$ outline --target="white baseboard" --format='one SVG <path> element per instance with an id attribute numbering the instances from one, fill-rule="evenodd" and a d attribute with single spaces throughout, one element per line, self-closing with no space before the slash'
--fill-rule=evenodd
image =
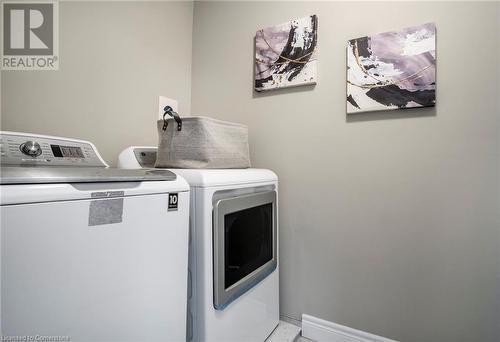
<path id="1" fill-rule="evenodd" d="M 358 330 L 318 318 L 304 314 L 302 316 L 302 336 L 311 340 L 321 342 L 397 342 L 397 341 Z"/>

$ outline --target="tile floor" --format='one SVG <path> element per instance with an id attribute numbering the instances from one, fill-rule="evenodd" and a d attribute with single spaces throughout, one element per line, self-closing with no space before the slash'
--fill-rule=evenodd
<path id="1" fill-rule="evenodd" d="M 293 341 L 296 342 L 316 342 L 314 341 L 301 336 L 299 336 Z"/>
<path id="2" fill-rule="evenodd" d="M 267 338 L 265 342 L 315 342 L 305 338 L 300 335 L 301 329 L 300 327 L 290 323 L 281 320 L 279 324 L 276 328 L 271 335 Z"/>
<path id="3" fill-rule="evenodd" d="M 266 340 L 265 342 L 294 342 L 296 338 L 300 335 L 301 328 L 297 326 L 290 323 L 284 321 L 280 321 L 278 325 L 270 336 Z"/>

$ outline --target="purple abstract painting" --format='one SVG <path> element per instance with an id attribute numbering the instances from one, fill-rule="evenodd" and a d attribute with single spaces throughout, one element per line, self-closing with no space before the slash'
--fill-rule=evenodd
<path id="1" fill-rule="evenodd" d="M 263 29 L 257 31 L 255 39 L 255 90 L 260 91 L 309 84 L 316 84 L 316 53 L 315 53 L 317 42 L 317 18 L 315 14 L 307 17 L 298 19 L 287 23 Z"/>
<path id="2" fill-rule="evenodd" d="M 350 40 L 347 46 L 347 113 L 350 114 L 359 112 L 434 106 L 436 101 L 435 93 L 436 89 L 436 29 L 433 23 L 404 29 L 398 32 L 388 32 Z"/>

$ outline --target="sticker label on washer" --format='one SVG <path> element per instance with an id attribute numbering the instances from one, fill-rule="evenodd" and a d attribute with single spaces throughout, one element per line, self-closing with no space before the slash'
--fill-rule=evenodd
<path id="1" fill-rule="evenodd" d="M 93 200 L 90 202 L 89 211 L 88 226 L 94 226 L 110 224 L 118 223 L 122 223 L 123 212 L 123 208 L 124 198 L 114 198 L 112 199 L 105 199 Z"/>
<path id="2" fill-rule="evenodd" d="M 120 197 L 124 196 L 124 191 L 104 191 L 100 192 L 92 192 L 91 195 L 92 198 L 103 198 Z"/>
<path id="3" fill-rule="evenodd" d="M 177 211 L 178 209 L 178 193 L 169 193 L 168 204 L 168 211 Z"/>

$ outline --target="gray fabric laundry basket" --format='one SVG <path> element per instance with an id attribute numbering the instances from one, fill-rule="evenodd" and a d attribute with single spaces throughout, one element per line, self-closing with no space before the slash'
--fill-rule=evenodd
<path id="1" fill-rule="evenodd" d="M 246 168 L 250 167 L 248 136 L 248 128 L 244 125 L 204 117 L 187 117 L 180 119 L 176 112 L 166 110 L 165 115 L 175 116 L 167 120 L 158 120 L 157 124 L 159 137 L 158 153 L 155 167 L 162 168 Z"/>

